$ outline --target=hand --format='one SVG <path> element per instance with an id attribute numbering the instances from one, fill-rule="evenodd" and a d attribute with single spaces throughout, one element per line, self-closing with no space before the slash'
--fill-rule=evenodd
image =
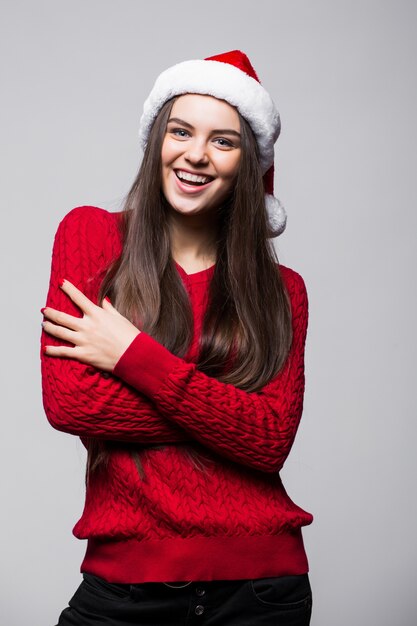
<path id="1" fill-rule="evenodd" d="M 41 310 L 47 320 L 42 323 L 45 332 L 57 338 L 71 343 L 75 347 L 67 346 L 46 346 L 44 351 L 47 356 L 70 358 L 93 366 L 104 371 L 112 371 L 120 358 L 129 345 L 140 332 L 128 319 L 123 316 L 113 307 L 108 299 L 104 299 L 101 307 L 96 305 L 69 281 L 64 280 L 61 288 L 81 310 L 84 315 L 82 319 L 48 307 Z"/>

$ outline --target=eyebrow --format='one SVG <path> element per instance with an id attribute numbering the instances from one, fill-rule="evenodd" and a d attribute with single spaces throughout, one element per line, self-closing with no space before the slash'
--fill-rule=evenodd
<path id="1" fill-rule="evenodd" d="M 227 134 L 236 136 L 240 138 L 240 133 L 234 130 L 230 129 L 213 129 L 210 134 Z M 172 122 L 181 124 L 182 125 L 191 129 L 191 130 L 195 130 L 195 129 L 192 125 L 185 121 L 179 118 L 171 118 L 168 120 L 168 124 Z"/>

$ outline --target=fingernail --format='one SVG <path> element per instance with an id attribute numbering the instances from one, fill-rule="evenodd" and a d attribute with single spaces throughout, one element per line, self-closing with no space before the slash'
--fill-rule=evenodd
<path id="1" fill-rule="evenodd" d="M 59 280 L 59 286 L 62 287 L 65 281 L 65 279 L 61 278 Z"/>
<path id="2" fill-rule="evenodd" d="M 44 307 L 40 309 L 41 314 L 44 314 L 44 312 L 46 308 L 47 307 Z"/>
<path id="3" fill-rule="evenodd" d="M 43 354 L 47 354 L 47 350 L 48 346 L 44 346 L 42 352 L 43 350 Z"/>

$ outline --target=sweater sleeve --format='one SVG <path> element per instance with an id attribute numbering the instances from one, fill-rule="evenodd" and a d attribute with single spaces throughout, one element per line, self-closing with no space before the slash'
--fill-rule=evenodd
<path id="1" fill-rule="evenodd" d="M 260 392 L 247 392 L 229 384 L 220 382 L 197 370 L 195 365 L 176 357 L 145 333 L 138 334 L 122 356 L 112 372 L 151 398 L 162 415 L 188 432 L 192 437 L 219 454 L 241 464 L 265 472 L 275 472 L 281 469 L 293 443 L 302 413 L 304 389 L 304 352 L 308 315 L 308 301 L 304 282 L 300 275 L 287 268 L 281 268 L 291 301 L 293 334 L 292 346 L 285 364 L 279 373 Z"/>
<path id="2" fill-rule="evenodd" d="M 160 444 L 189 440 L 190 436 L 177 424 L 170 422 L 160 415 L 151 398 L 127 385 L 120 379 L 74 360 L 48 356 L 43 353 L 44 345 L 62 345 L 64 342 L 42 332 L 41 343 L 41 361 L 43 402 L 46 415 L 51 425 L 58 430 L 83 437 L 90 437 L 148 444 Z M 46 306 L 74 315 L 81 316 L 81 312 L 59 287 L 60 278 L 67 278 L 87 295 L 92 301 L 96 302 L 100 280 L 111 261 L 119 255 L 121 249 L 120 236 L 115 215 L 95 207 L 78 207 L 67 214 L 58 227 L 53 246 L 51 274 Z"/>

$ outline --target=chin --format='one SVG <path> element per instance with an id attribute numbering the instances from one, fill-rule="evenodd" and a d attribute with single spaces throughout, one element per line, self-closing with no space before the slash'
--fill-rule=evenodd
<path id="1" fill-rule="evenodd" d="M 180 214 L 193 216 L 194 215 L 202 215 L 210 213 L 214 209 L 210 206 L 198 207 L 188 207 L 190 206 L 185 207 L 181 205 L 170 205 L 173 211 Z"/>
<path id="2" fill-rule="evenodd" d="M 212 211 L 213 209 L 212 203 L 208 203 L 201 204 L 197 202 L 185 202 L 181 199 L 175 198 L 170 198 L 168 194 L 165 198 L 169 206 L 173 211 L 186 215 L 195 215 Z M 220 206 L 217 203 L 216 206 Z"/>

